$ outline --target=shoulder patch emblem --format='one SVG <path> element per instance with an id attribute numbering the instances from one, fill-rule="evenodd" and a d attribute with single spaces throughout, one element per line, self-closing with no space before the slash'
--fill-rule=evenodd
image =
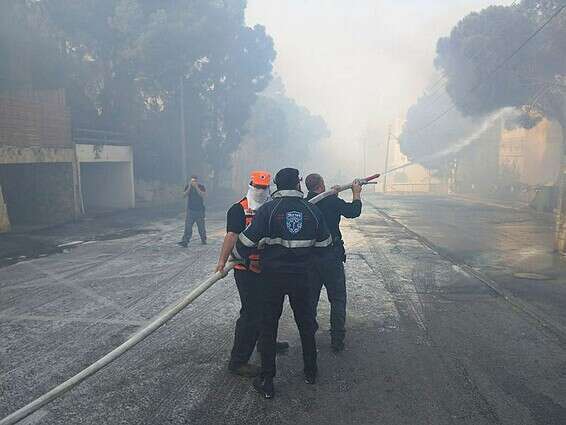
<path id="1" fill-rule="evenodd" d="M 302 229 L 303 223 L 303 216 L 302 212 L 295 211 L 291 211 L 286 213 L 286 226 L 288 230 L 291 234 L 297 234 Z"/>

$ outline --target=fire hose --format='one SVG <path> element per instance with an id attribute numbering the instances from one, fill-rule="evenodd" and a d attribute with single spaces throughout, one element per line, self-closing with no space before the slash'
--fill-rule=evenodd
<path id="1" fill-rule="evenodd" d="M 229 262 L 223 272 L 217 272 L 211 275 L 188 294 L 174 304 L 161 311 L 150 323 L 140 330 L 119 346 L 83 370 L 33 401 L 4 418 L 0 421 L 0 425 L 13 425 L 33 413 L 79 384 L 105 367 L 149 336 L 158 329 L 169 321 L 217 282 L 227 276 L 228 272 L 234 268 L 237 262 Z M 351 188 L 353 183 L 337 186 L 311 199 L 310 203 L 314 204 L 327 197 Z M 371 181 L 377 179 L 380 175 L 376 174 L 356 181 L 362 185 L 371 184 Z"/>

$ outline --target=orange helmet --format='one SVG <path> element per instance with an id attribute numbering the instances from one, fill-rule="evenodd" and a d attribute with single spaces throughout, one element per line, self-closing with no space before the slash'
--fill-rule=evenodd
<path id="1" fill-rule="evenodd" d="M 253 171 L 250 176 L 250 181 L 252 185 L 257 186 L 262 186 L 266 187 L 270 185 L 271 178 L 271 174 L 269 172 L 265 171 Z"/>

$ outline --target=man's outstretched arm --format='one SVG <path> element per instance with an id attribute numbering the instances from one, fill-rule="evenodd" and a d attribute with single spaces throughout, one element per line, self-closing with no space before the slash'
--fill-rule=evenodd
<path id="1" fill-rule="evenodd" d="M 343 216 L 347 218 L 356 218 L 360 216 L 362 208 L 361 195 L 362 187 L 356 180 L 352 186 L 352 202 L 350 203 L 338 198 L 340 204 L 339 209 L 339 213 Z"/>

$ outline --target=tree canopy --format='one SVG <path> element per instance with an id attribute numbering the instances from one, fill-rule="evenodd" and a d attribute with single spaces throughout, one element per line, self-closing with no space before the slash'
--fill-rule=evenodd
<path id="1" fill-rule="evenodd" d="M 402 152 L 412 161 L 423 162 L 432 154 L 441 152 L 452 146 L 459 140 L 471 134 L 477 126 L 476 120 L 464 117 L 453 105 L 448 95 L 444 92 L 432 92 L 424 95 L 418 99 L 417 103 L 408 110 L 405 123 L 399 139 Z M 435 168 L 443 164 L 445 160 L 451 158 L 441 158 L 425 164 L 426 165 Z M 444 111 L 451 109 L 446 116 L 431 125 L 427 125 Z"/>
<path id="2" fill-rule="evenodd" d="M 33 87 L 62 87 L 66 89 L 75 127 L 92 126 L 128 133 L 139 146 L 140 163 L 163 162 L 164 174 L 173 169 L 177 178 L 180 165 L 179 148 L 180 133 L 179 114 L 181 93 L 184 97 L 189 151 L 189 164 L 196 172 L 216 174 L 239 144 L 256 97 L 269 83 L 275 54 L 272 40 L 262 26 L 247 27 L 244 18 L 246 1 L 174 0 L 155 1 L 145 0 L 41 0 L 43 1 L 3 2 L 0 8 L 3 24 L 0 46 L 0 63 L 6 63 L 18 56 L 8 51 L 11 40 L 22 40 L 38 54 L 26 55 L 39 63 L 29 68 L 35 71 L 30 81 Z M 3 85 L 13 85 L 14 81 L 1 80 Z M 171 167 L 171 160 L 179 166 Z"/>
<path id="3" fill-rule="evenodd" d="M 242 150 L 253 152 L 254 168 L 259 161 L 263 167 L 272 170 L 291 165 L 296 167 L 302 168 L 318 144 L 331 135 L 324 118 L 313 114 L 307 109 L 285 95 L 285 88 L 279 77 L 275 78 L 267 89 L 259 97 L 252 109 L 251 115 L 246 126 L 247 135 Z"/>
<path id="4" fill-rule="evenodd" d="M 511 107 L 521 111 L 509 125 L 531 128 L 543 117 L 560 122 L 566 130 L 566 23 L 566 11 L 549 20 L 563 5 L 562 1 L 552 0 L 523 0 L 520 4 L 513 6 L 491 6 L 478 13 L 472 13 L 463 18 L 452 30 L 449 36 L 438 40 L 435 64 L 446 80 L 445 89 L 441 86 L 432 93 L 423 95 L 414 106 L 409 109 L 401 138 L 401 147 L 404 153 L 414 160 L 445 149 L 458 140 L 468 135 L 482 118 L 502 108 Z M 543 30 L 534 35 L 545 24 Z"/>
<path id="5" fill-rule="evenodd" d="M 504 107 L 515 107 L 523 110 L 525 114 L 535 119 L 540 116 L 559 121 L 566 129 L 566 86 L 564 82 L 566 71 L 566 13 L 559 14 L 549 23 L 549 18 L 563 6 L 562 1 L 546 0 L 524 0 L 518 6 L 492 6 L 479 13 L 472 13 L 459 22 L 448 37 L 440 39 L 437 46 L 436 66 L 444 73 L 448 81 L 446 88 L 452 100 L 461 112 L 470 116 L 483 115 Z M 521 123 L 526 126 L 532 125 L 533 120 L 523 119 Z M 544 29 L 534 36 L 535 32 L 546 22 Z"/>

